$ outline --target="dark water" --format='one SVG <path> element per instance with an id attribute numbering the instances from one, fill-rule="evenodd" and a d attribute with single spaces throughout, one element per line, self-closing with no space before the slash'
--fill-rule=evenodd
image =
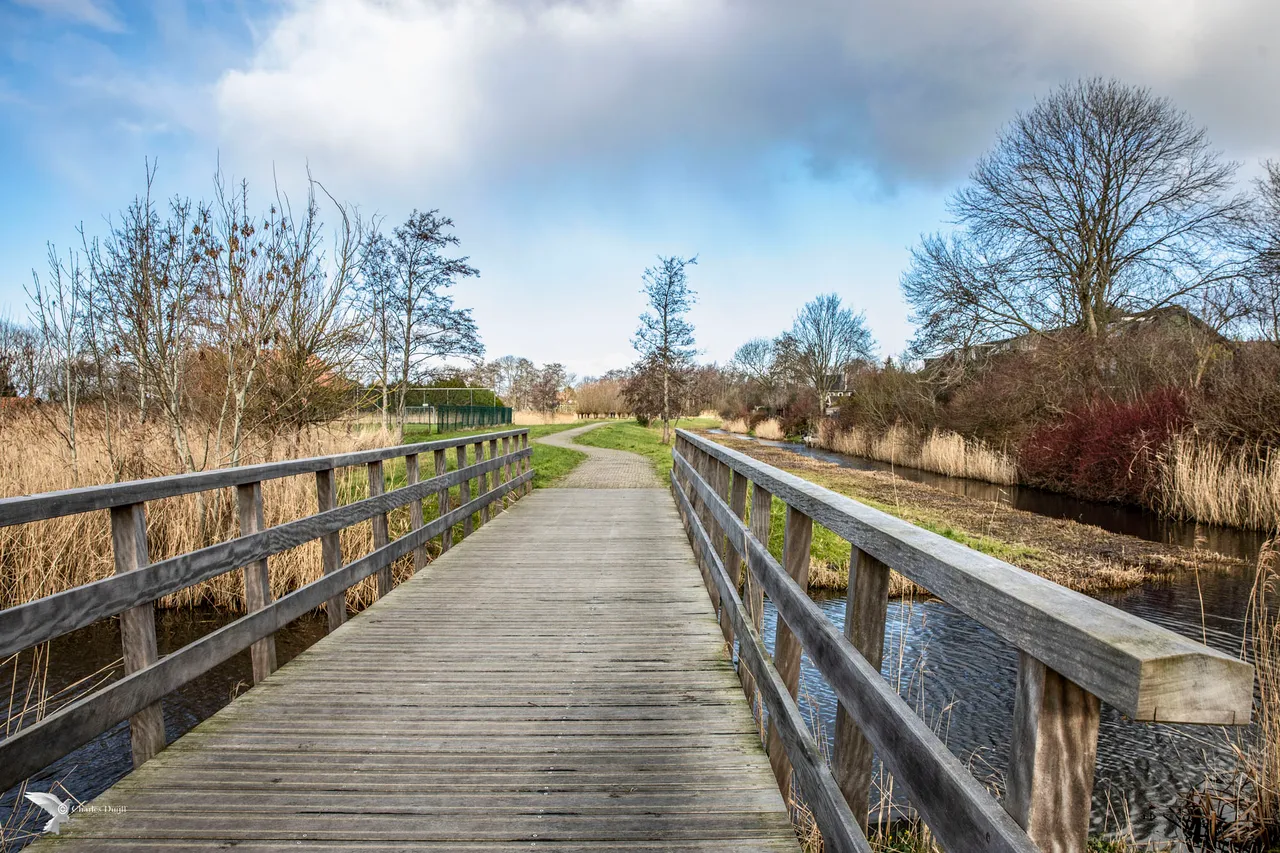
<path id="1" fill-rule="evenodd" d="M 980 501 L 1000 502 L 1015 508 L 1054 518 L 1069 519 L 1145 540 L 1208 549 L 1225 555 L 1254 561 L 1267 536 L 1260 532 L 1220 526 L 1172 520 L 1138 507 L 1085 500 L 1047 490 L 1017 485 L 1007 486 L 939 474 L 864 458 L 841 454 L 796 443 L 765 440 L 736 434 L 735 437 L 857 470 L 889 472 L 909 481 L 917 482 Z M 720 430 L 709 430 L 714 433 L 727 434 Z"/>
<path id="2" fill-rule="evenodd" d="M 1017 658 L 1016 650 L 987 629 L 941 601 L 890 602 L 883 673 L 979 777 L 1004 771 L 1007 766 Z M 1172 812 L 1180 797 L 1210 774 L 1233 766 L 1230 741 L 1252 737 L 1252 729 L 1131 723 L 1105 704 L 1102 710 L 1093 816 L 1095 832 L 1131 823 L 1139 839 L 1176 838 Z M 1206 548 L 1253 562 L 1265 537 L 1253 532 L 1213 526 L 1171 522 L 1139 508 L 1094 503 L 1036 489 L 1000 486 L 898 467 L 789 443 L 760 441 L 765 444 L 860 470 L 892 470 L 893 474 L 980 500 L 999 500 L 1018 508 L 1057 518 L 1068 518 L 1148 540 Z M 1170 580 L 1098 597 L 1112 605 L 1232 655 L 1241 654 L 1245 615 L 1253 580 L 1252 568 L 1231 571 L 1186 572 Z M 823 679 L 806 659 L 802 668 L 802 705 L 821 721 L 822 731 L 829 739 L 834 731 L 835 699 Z M 843 628 L 846 602 L 842 596 L 818 601 L 832 622 Z M 772 647 L 776 615 L 766 603 L 765 640 Z"/>
<path id="3" fill-rule="evenodd" d="M 28 791 L 52 791 L 65 800 L 67 792 L 83 803 L 93 798 L 132 770 L 127 721 L 121 723 L 29 779 Z M 121 645 L 118 620 L 113 617 L 51 642 L 45 687 L 47 696 L 71 687 L 71 694 L 122 676 Z M 167 737 L 171 742 L 217 711 L 253 683 L 248 651 L 233 657 L 163 699 L 162 704 Z M 156 617 L 157 639 L 160 655 L 167 654 L 231 622 L 237 616 L 210 609 L 157 610 Z M 27 844 L 44 823 L 42 813 L 19 799 L 16 788 L 0 796 L 0 849 L 11 851 Z M 313 613 L 305 615 L 276 634 L 277 658 L 282 665 L 327 633 L 325 615 Z M 0 667 L 0 676 L 9 684 L 27 685 L 32 665 L 31 651 Z M 78 689 L 73 686 L 87 678 Z"/>

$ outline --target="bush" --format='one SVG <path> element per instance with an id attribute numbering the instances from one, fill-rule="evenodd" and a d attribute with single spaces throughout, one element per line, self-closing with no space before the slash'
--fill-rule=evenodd
<path id="1" fill-rule="evenodd" d="M 1174 435 L 1188 423 L 1188 406 L 1184 394 L 1176 388 L 1161 388 L 1132 403 L 1103 399 L 1068 411 L 1061 419 L 1037 426 L 1020 445 L 1019 464 L 1023 482 L 1095 500 L 1150 504 L 1157 503 L 1161 480 L 1160 457 Z"/>

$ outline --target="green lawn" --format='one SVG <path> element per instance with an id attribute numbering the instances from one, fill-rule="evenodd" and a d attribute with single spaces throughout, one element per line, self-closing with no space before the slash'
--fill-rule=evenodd
<path id="1" fill-rule="evenodd" d="M 596 447 L 629 451 L 647 457 L 653 465 L 654 469 L 664 484 L 669 481 L 669 473 L 672 466 L 670 446 L 661 443 L 661 422 L 644 427 L 632 420 L 616 422 L 589 432 L 577 438 L 575 442 Z M 700 429 L 718 427 L 720 422 L 716 419 L 706 418 L 684 418 L 672 423 L 673 428 Z"/>

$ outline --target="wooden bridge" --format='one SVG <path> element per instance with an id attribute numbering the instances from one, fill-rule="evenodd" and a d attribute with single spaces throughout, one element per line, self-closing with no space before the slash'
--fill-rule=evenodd
<path id="1" fill-rule="evenodd" d="M 479 436 L 0 500 L 0 526 L 109 510 L 117 575 L 0 612 L 0 658 L 118 615 L 128 675 L 0 741 L 0 791 L 11 787 L 127 718 L 136 770 L 35 845 L 76 849 L 553 850 L 797 850 L 784 794 L 812 814 L 829 851 L 865 851 L 873 755 L 879 758 L 944 851 L 1081 851 L 1086 844 L 1100 701 L 1139 721 L 1240 725 L 1249 721 L 1254 690 L 1251 666 L 684 431 L 678 431 L 670 494 L 664 489 L 547 489 L 532 495 L 528 433 L 519 429 Z M 1021 651 L 1005 801 L 994 799 L 880 675 L 890 566 L 993 630 Z M 225 487 L 237 489 L 240 537 L 152 564 L 147 557 L 145 502 Z M 236 569 L 243 572 L 247 615 L 162 658 L 156 652 L 153 603 L 165 595 Z M 160 705 L 164 696 L 245 648 L 252 651 L 255 687 L 172 744 L 166 744 Z M 805 594 L 813 523 L 849 539 L 854 552 L 845 631 L 839 632 Z M 825 677 L 840 702 L 833 758 L 828 763 L 795 702 L 802 651 Z M 314 474 L 319 512 L 269 529 L 263 524 L 262 481 Z M 324 575 L 272 602 L 269 558 L 319 538 Z M 285 666 L 276 668 L 273 632 L 318 606 L 328 612 L 330 634 Z M 344 562 L 337 533 L 370 519 L 374 550 Z M 338 506 L 337 471 L 367 468 L 370 497 Z M 376 576 L 379 600 L 346 622 L 345 590 Z M 782 560 L 768 553 L 771 505 L 786 507 Z M 765 595 L 779 614 L 774 655 L 760 641 Z M 403 457 L 407 484 L 387 492 L 384 464 Z M 390 564 L 413 555 L 415 575 L 392 590 Z M 408 505 L 409 531 L 392 540 L 386 513 Z M 439 537 L 439 556 L 429 561 L 427 542 Z M 434 477 L 422 479 L 422 458 L 434 463 Z"/>

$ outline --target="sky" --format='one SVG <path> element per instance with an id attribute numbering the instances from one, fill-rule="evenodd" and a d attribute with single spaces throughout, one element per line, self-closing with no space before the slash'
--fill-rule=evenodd
<path id="1" fill-rule="evenodd" d="M 1065 81 L 1109 75 L 1169 97 L 1199 122 L 1246 182 L 1263 158 L 1280 158 L 1280 7 L 1275 0 L 562 0 L 151 0 L 0 0 L 0 313 L 22 320 L 33 269 L 43 268 L 49 241 L 63 249 L 97 233 L 142 189 L 146 161 L 157 163 L 157 192 L 208 198 L 215 169 L 249 181 L 252 196 L 268 205 L 275 183 L 293 198 L 304 193 L 307 168 L 334 196 L 394 225 L 416 209 L 438 209 L 454 219 L 462 250 L 482 275 L 455 288 L 456 303 L 473 310 L 490 358 L 508 354 L 563 364 L 582 377 L 625 365 L 635 358 L 629 343 L 644 305 L 640 274 L 661 254 L 699 257 L 689 276 L 699 300 L 691 315 L 703 361 L 725 362 L 746 339 L 780 333 L 807 299 L 832 291 L 865 315 L 884 356 L 901 352 L 913 331 L 897 283 L 921 234 L 949 228 L 946 200 L 1011 117 Z"/>

